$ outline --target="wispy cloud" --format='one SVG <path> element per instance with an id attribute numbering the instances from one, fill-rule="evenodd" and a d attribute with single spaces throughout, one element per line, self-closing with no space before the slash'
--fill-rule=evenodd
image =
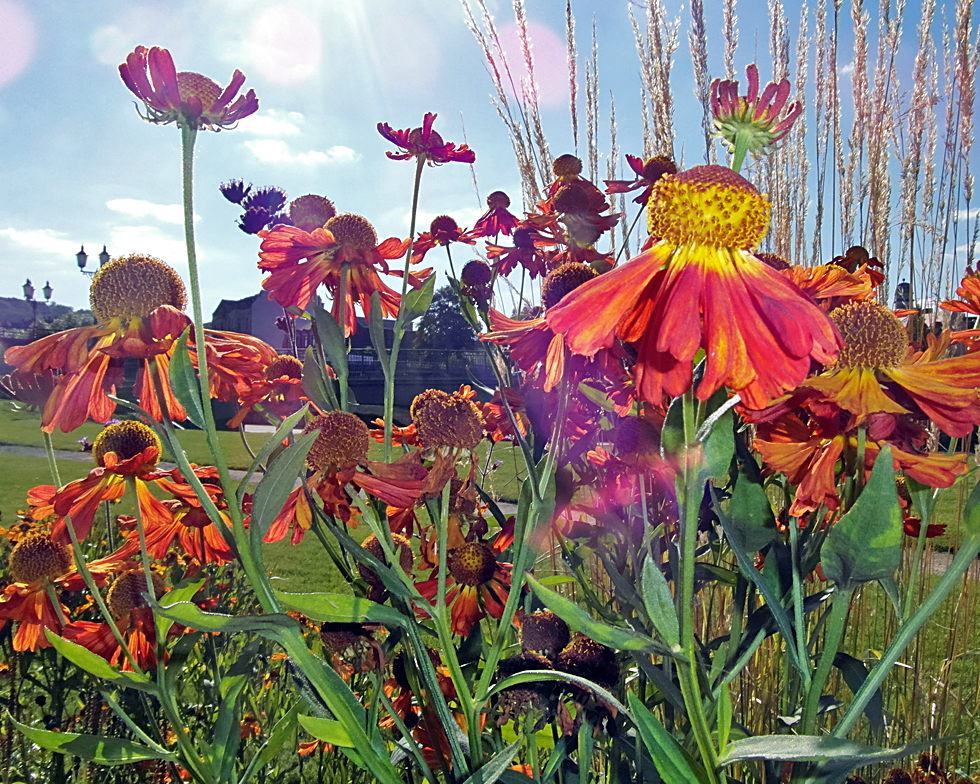
<path id="1" fill-rule="evenodd" d="M 17 244 L 35 251 L 57 255 L 69 259 L 77 253 L 79 245 L 77 240 L 67 239 L 65 233 L 47 229 L 22 230 L 13 228 L 2 228 L 0 232 L 0 237 L 4 237 Z"/>
<path id="2" fill-rule="evenodd" d="M 304 121 L 304 116 L 301 112 L 289 111 L 280 111 L 272 109 L 260 114 L 256 114 L 246 117 L 238 123 L 238 130 L 264 136 L 274 136 L 295 135 L 300 133 L 299 125 Z"/>
<path id="3" fill-rule="evenodd" d="M 840 75 L 844 75 L 853 73 L 854 69 L 854 64 L 853 60 L 839 67 L 838 71 Z"/>
<path id="4" fill-rule="evenodd" d="M 186 261 L 186 247 L 184 241 L 167 233 L 156 226 L 138 225 L 140 226 L 117 226 L 110 229 L 108 245 L 114 257 L 136 253 L 145 254 L 157 257 L 172 266 L 181 266 Z"/>
<path id="5" fill-rule="evenodd" d="M 956 211 L 955 216 L 955 220 L 958 222 L 964 222 L 970 220 L 975 220 L 980 212 L 977 208 L 969 208 L 967 209 L 961 209 Z"/>
<path id="6" fill-rule="evenodd" d="M 163 205 L 139 199 L 121 198 L 108 200 L 105 204 L 110 210 L 123 213 L 138 218 L 143 218 L 148 216 L 165 223 L 183 224 L 183 207 L 179 204 Z M 195 214 L 195 221 L 200 220 L 200 216 Z"/>
<path id="7" fill-rule="evenodd" d="M 359 160 L 361 156 L 353 149 L 340 145 L 334 146 L 325 151 L 316 150 L 294 153 L 284 141 L 278 139 L 246 140 L 245 145 L 257 159 L 265 163 L 278 164 L 338 164 L 351 163 Z"/>

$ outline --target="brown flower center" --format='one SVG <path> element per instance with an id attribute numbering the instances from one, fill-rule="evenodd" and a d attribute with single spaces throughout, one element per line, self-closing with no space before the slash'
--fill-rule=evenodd
<path id="1" fill-rule="evenodd" d="M 455 393 L 451 394 L 438 390 L 429 389 L 420 394 L 413 401 L 409 411 L 416 426 L 419 440 L 426 447 L 447 447 L 465 449 L 475 449 L 483 437 L 483 418 L 479 407 L 471 401 Z"/>
<path id="2" fill-rule="evenodd" d="M 589 679 L 602 686 L 610 688 L 617 683 L 619 676 L 619 665 L 615 652 L 611 649 L 581 634 L 576 634 L 570 643 L 558 654 L 557 669 Z"/>
<path id="3" fill-rule="evenodd" d="M 488 196 L 486 201 L 488 208 L 492 210 L 505 209 L 510 206 L 511 201 L 507 194 L 501 191 L 497 191 L 492 193 Z"/>
<path id="4" fill-rule="evenodd" d="M 766 234 L 770 216 L 769 198 L 759 193 L 748 181 L 730 169 L 716 165 L 706 165 L 693 168 L 675 175 L 664 176 L 659 182 L 649 203 L 648 221 L 650 234 L 674 245 L 693 244 L 744 249 L 756 246 Z"/>
<path id="5" fill-rule="evenodd" d="M 274 381 L 284 376 L 291 379 L 301 379 L 302 375 L 303 365 L 297 358 L 290 355 L 280 355 L 266 368 L 266 378 L 270 381 Z"/>
<path id="6" fill-rule="evenodd" d="M 401 567 L 406 573 L 410 575 L 414 562 L 414 557 L 409 540 L 402 535 L 393 533 L 392 538 Z M 383 563 L 387 563 L 383 548 L 375 535 L 370 535 L 361 543 L 362 547 Z M 362 564 L 358 564 L 358 571 L 363 580 L 373 587 L 382 587 L 382 582 L 378 575 L 368 567 Z"/>
<path id="7" fill-rule="evenodd" d="M 474 259 L 467 263 L 463 268 L 461 275 L 461 281 L 466 286 L 478 287 L 487 286 L 490 282 L 492 278 L 492 269 L 487 263 L 480 259 Z"/>
<path id="8" fill-rule="evenodd" d="M 370 443 L 369 430 L 362 420 L 353 414 L 341 411 L 332 411 L 321 417 L 316 418 L 305 428 L 304 433 L 309 433 L 319 429 L 320 433 L 307 456 L 307 465 L 314 470 L 322 470 L 329 467 L 339 470 L 352 468 L 366 459 Z"/>
<path id="9" fill-rule="evenodd" d="M 297 198 L 290 203 L 288 212 L 290 220 L 295 226 L 305 231 L 312 231 L 325 225 L 327 221 L 336 216 L 336 210 L 332 202 L 324 197 L 312 194 L 308 194 Z"/>
<path id="10" fill-rule="evenodd" d="M 558 191 L 552 201 L 552 208 L 559 213 L 583 213 L 588 211 L 590 203 L 590 198 L 584 189 L 573 183 L 571 184 L 562 186 Z"/>
<path id="11" fill-rule="evenodd" d="M 570 633 L 568 625 L 560 618 L 551 611 L 545 610 L 526 615 L 522 623 L 520 633 L 521 646 L 525 652 L 540 651 L 550 655 L 557 653 L 564 649 L 569 643 Z"/>
<path id="12" fill-rule="evenodd" d="M 153 310 L 162 305 L 171 305 L 180 310 L 186 306 L 186 297 L 184 285 L 175 271 L 159 259 L 141 254 L 135 254 L 110 260 L 98 270 L 93 278 L 90 289 L 90 306 L 97 320 L 103 322 L 116 318 L 127 320 L 135 318 L 146 318 Z"/>
<path id="13" fill-rule="evenodd" d="M 114 619 L 119 620 L 138 608 L 148 606 L 144 596 L 147 592 L 147 585 L 144 573 L 140 570 L 131 570 L 120 575 L 111 585 L 106 595 L 106 603 Z M 162 576 L 154 573 L 151 577 L 154 590 L 154 598 L 159 599 L 165 591 L 165 584 Z"/>
<path id="14" fill-rule="evenodd" d="M 570 154 L 564 154 L 555 159 L 552 165 L 553 172 L 556 177 L 567 177 L 579 175 L 583 169 L 583 165 L 581 160 L 575 156 Z"/>
<path id="15" fill-rule="evenodd" d="M 584 283 L 598 276 L 596 272 L 589 266 L 580 262 L 569 262 L 559 266 L 545 277 L 542 287 L 542 303 L 547 310 L 557 304 L 564 296 Z"/>
<path id="16" fill-rule="evenodd" d="M 94 442 L 92 451 L 95 462 L 101 467 L 105 467 L 105 456 L 110 452 L 114 452 L 121 461 L 128 460 L 142 453 L 147 448 L 154 447 L 161 450 L 161 442 L 152 429 L 143 423 L 135 421 L 125 421 L 117 424 L 108 425 L 99 434 Z"/>
<path id="17" fill-rule="evenodd" d="M 493 551 L 489 546 L 480 542 L 471 542 L 448 552 L 447 565 L 450 573 L 454 579 L 462 585 L 471 586 L 479 586 L 488 582 L 493 576 L 498 562 Z"/>
<path id="18" fill-rule="evenodd" d="M 458 224 L 451 216 L 445 215 L 435 217 L 430 225 L 430 232 L 435 241 L 445 244 L 455 241 L 459 236 L 460 232 Z"/>
<path id="19" fill-rule="evenodd" d="M 345 213 L 331 218 L 327 220 L 324 227 L 332 233 L 338 244 L 361 250 L 367 250 L 374 249 L 377 245 L 377 237 L 375 229 L 369 221 L 363 217 L 352 213 Z"/>
<path id="20" fill-rule="evenodd" d="M 34 534 L 26 537 L 16 544 L 10 554 L 9 563 L 10 574 L 13 582 L 28 584 L 45 577 L 53 579 L 69 572 L 74 564 L 71 550 L 68 546 L 55 543 L 49 536 Z"/>
<path id="21" fill-rule="evenodd" d="M 856 302 L 842 305 L 829 314 L 831 321 L 837 326 L 845 345 L 838 355 L 837 366 L 843 368 L 868 368 L 875 369 L 897 367 L 905 359 L 909 344 L 908 334 L 901 323 L 890 310 L 875 302 Z"/>
<path id="22" fill-rule="evenodd" d="M 778 255 L 771 253 L 755 253 L 754 256 L 761 261 L 770 267 L 778 271 L 788 270 L 792 267 L 785 259 Z"/>
<path id="23" fill-rule="evenodd" d="M 203 111 L 207 112 L 212 106 L 221 94 L 221 87 L 211 79 L 196 72 L 179 72 L 177 76 L 177 88 L 182 103 L 186 103 L 190 99 L 195 97 L 200 100 Z"/>
<path id="24" fill-rule="evenodd" d="M 676 163 L 670 158 L 666 156 L 654 156 L 646 160 L 642 170 L 642 178 L 654 184 L 667 174 L 676 174 L 677 170 Z"/>

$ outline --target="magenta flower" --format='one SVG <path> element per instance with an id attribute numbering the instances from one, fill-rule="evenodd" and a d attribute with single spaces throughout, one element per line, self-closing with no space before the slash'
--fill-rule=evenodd
<path id="1" fill-rule="evenodd" d="M 754 64 L 747 66 L 748 93 L 744 96 L 738 96 L 739 84 L 737 80 L 714 80 L 711 85 L 711 106 L 717 135 L 735 156 L 732 168 L 738 171 L 746 152 L 751 151 L 756 158 L 769 152 L 774 145 L 787 134 L 802 111 L 802 105 L 797 101 L 786 107 L 791 88 L 788 79 L 768 83 L 760 96 L 758 67 Z"/>
<path id="2" fill-rule="evenodd" d="M 169 51 L 163 48 L 138 46 L 119 67 L 120 76 L 126 85 L 146 106 L 146 115 L 140 114 L 145 120 L 158 124 L 177 123 L 179 127 L 188 126 L 196 130 L 202 128 L 218 131 L 232 127 L 239 120 L 257 111 L 259 101 L 251 88 L 246 94 L 236 97 L 246 77 L 236 69 L 228 86 L 223 89 L 210 78 L 194 72 L 177 72 Z"/>
<path id="3" fill-rule="evenodd" d="M 388 123 L 379 123 L 377 129 L 382 136 L 405 151 L 400 153 L 389 152 L 385 155 L 394 160 L 407 160 L 413 158 L 423 159 L 432 164 L 440 164 L 455 161 L 472 164 L 475 160 L 475 153 L 465 144 L 458 147 L 453 143 L 443 141 L 442 136 L 431 128 L 437 116 L 435 113 L 426 113 L 421 128 L 394 130 Z"/>

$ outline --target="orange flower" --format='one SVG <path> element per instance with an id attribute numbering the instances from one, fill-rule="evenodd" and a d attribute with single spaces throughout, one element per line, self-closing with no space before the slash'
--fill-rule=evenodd
<path id="1" fill-rule="evenodd" d="M 90 304 L 98 324 L 62 331 L 25 345 L 8 349 L 4 360 L 17 368 L 17 372 L 40 374 L 54 369 L 63 372 L 44 408 L 41 428 L 50 433 L 58 426 L 64 433 L 75 429 L 89 418 L 104 423 L 115 413 L 116 403 L 110 398 L 123 383 L 123 367 L 125 358 L 140 360 L 133 392 L 141 407 L 159 422 L 165 409 L 172 419 L 186 419 L 186 413 L 172 393 L 169 378 L 169 361 L 175 342 L 192 322 L 182 311 L 186 304 L 185 287 L 173 269 L 154 257 L 136 254 L 109 260 L 94 276 L 90 289 Z M 247 383 L 248 378 L 261 372 L 260 359 L 270 348 L 257 339 L 232 333 L 206 332 L 205 338 L 214 365 L 209 369 L 211 386 L 220 391 Z M 160 401 L 150 375 L 150 360 L 156 361 L 166 399 Z"/>
<path id="2" fill-rule="evenodd" d="M 546 313 L 548 327 L 564 335 L 571 352 L 589 357 L 613 345 L 617 338 L 636 347 L 636 383 L 640 398 L 659 404 L 664 391 L 674 398 L 684 393 L 692 384 L 692 363 L 699 350 L 706 351 L 706 369 L 696 395 L 704 401 L 723 385 L 739 393 L 747 406 L 758 409 L 805 379 L 813 359 L 826 364 L 835 359 L 839 340 L 829 319 L 796 286 L 744 249 L 756 245 L 765 234 L 770 212 L 767 198 L 736 173 L 721 166 L 701 166 L 659 181 L 649 209 L 650 233 L 661 239 L 631 261 L 579 287 Z"/>
<path id="3" fill-rule="evenodd" d="M 382 315 L 390 318 L 398 314 L 400 295 L 382 282 L 378 272 L 401 277 L 402 271 L 390 271 L 386 260 L 399 258 L 405 254 L 407 243 L 391 237 L 379 244 L 374 227 L 363 217 L 351 214 L 341 214 L 329 219 L 323 228 L 308 232 L 295 227 L 281 225 L 258 234 L 262 239 L 259 268 L 271 273 L 263 282 L 263 288 L 270 292 L 269 297 L 284 307 L 306 308 L 319 285 L 325 284 L 333 300 L 332 314 L 340 322 L 340 302 L 345 302 L 345 335 L 349 336 L 356 331 L 355 302 L 359 303 L 365 316 L 369 316 L 371 296 L 374 291 L 379 291 Z M 424 270 L 408 278 L 416 289 L 432 271 Z M 340 293 L 342 275 L 345 265 L 349 273 L 346 292 Z"/>
<path id="4" fill-rule="evenodd" d="M 378 123 L 377 128 L 381 135 L 405 151 L 401 153 L 386 152 L 387 157 L 394 160 L 407 160 L 414 157 L 427 161 L 431 166 L 454 161 L 472 164 L 475 160 L 475 153 L 465 144 L 458 147 L 452 142 L 444 142 L 442 138 L 432 127 L 437 116 L 435 113 L 425 113 L 422 127 L 410 129 L 396 130 L 386 123 Z"/>
<path id="5" fill-rule="evenodd" d="M 500 563 L 496 557 L 513 542 L 513 530 L 502 530 L 491 545 L 478 541 L 467 542 L 447 552 L 447 582 L 446 605 L 451 607 L 451 632 L 466 638 L 478 622 L 487 615 L 498 619 L 502 615 L 511 584 L 511 564 Z M 434 572 L 430 579 L 415 585 L 420 594 L 431 601 L 435 599 L 438 591 L 438 575 Z"/>
<path id="6" fill-rule="evenodd" d="M 878 284 L 872 277 L 867 267 L 863 266 L 853 273 L 838 264 L 826 264 L 812 267 L 792 266 L 781 273 L 799 287 L 802 292 L 812 297 L 821 309 L 828 312 L 848 302 L 866 300 L 873 297 Z"/>
<path id="7" fill-rule="evenodd" d="M 495 191 L 488 196 L 486 201 L 488 209 L 476 222 L 471 233 L 472 238 L 495 236 L 495 237 L 502 233 L 506 235 L 512 234 L 519 222 L 518 218 L 507 210 L 511 203 L 507 194 L 501 191 Z"/>
<path id="8" fill-rule="evenodd" d="M 153 613 L 146 601 L 147 585 L 144 571 L 137 569 L 121 573 L 110 586 L 106 594 L 106 604 L 138 665 L 145 670 L 157 666 L 156 647 L 157 639 Z M 66 625 L 61 633 L 63 637 L 97 654 L 114 666 L 120 666 L 124 670 L 133 670 L 132 663 L 124 654 L 108 623 L 77 620 Z M 159 599 L 165 591 L 163 578 L 157 574 L 152 574 L 155 598 Z M 175 627 L 171 627 L 171 633 L 175 633 Z"/>
<path id="9" fill-rule="evenodd" d="M 36 505 L 33 512 L 35 519 L 42 519 L 52 512 L 59 516 L 52 527 L 52 538 L 59 543 L 70 542 L 65 519 L 70 518 L 79 541 L 84 540 L 89 533 L 94 517 L 102 502 L 118 499 L 125 493 L 127 476 L 136 478 L 137 502 L 146 524 L 171 517 L 170 512 L 150 493 L 147 483 L 165 475 L 156 471 L 161 449 L 160 442 L 153 430 L 140 422 L 127 421 L 107 426 L 96 439 L 93 446 L 93 456 L 97 465 L 86 477 L 69 483 L 55 492 L 47 505 Z"/>
<path id="10" fill-rule="evenodd" d="M 206 128 L 218 131 L 232 127 L 239 120 L 258 111 L 258 102 L 253 89 L 234 99 L 246 78 L 236 69 L 228 86 L 223 91 L 219 85 L 209 78 L 194 72 L 176 72 L 173 60 L 168 50 L 159 47 L 147 48 L 139 45 L 119 67 L 120 75 L 127 87 L 144 103 L 147 113 L 143 118 L 155 124 L 168 124 L 176 121 L 179 127 L 187 126 L 195 129 Z"/>
<path id="11" fill-rule="evenodd" d="M 265 366 L 265 377 L 252 383 L 244 390 L 239 392 L 240 411 L 227 423 L 229 428 L 237 428 L 245 418 L 256 406 L 269 407 L 273 413 L 282 418 L 293 412 L 299 402 L 308 400 L 302 386 L 303 364 L 297 358 L 287 354 L 277 355 Z M 333 370 L 328 367 L 328 373 L 333 374 Z"/>
<path id="12" fill-rule="evenodd" d="M 11 551 L 9 562 L 10 583 L 0 593 L 0 627 L 7 619 L 19 624 L 13 639 L 14 651 L 32 651 L 49 646 L 43 630 L 48 629 L 60 634 L 62 627 L 61 618 L 67 614 L 67 609 L 59 603 L 57 607 L 52 603 L 50 588 L 58 586 L 71 590 L 80 590 L 86 587 L 75 567 L 71 548 L 41 533 L 24 537 Z M 88 567 L 98 584 L 104 584 L 108 573 L 117 571 L 130 562 L 113 555 L 90 563 Z"/>
<path id="13" fill-rule="evenodd" d="M 804 382 L 804 386 L 817 390 L 843 408 L 857 416 L 859 424 L 872 414 L 880 412 L 932 420 L 945 432 L 954 437 L 965 437 L 980 420 L 980 354 L 973 353 L 960 357 L 942 359 L 952 339 L 948 330 L 939 340 L 929 333 L 927 350 L 916 353 L 911 349 L 907 332 L 898 319 L 885 307 L 870 301 L 846 304 L 833 311 L 830 316 L 842 335 L 845 345 L 834 364 L 823 373 Z"/>

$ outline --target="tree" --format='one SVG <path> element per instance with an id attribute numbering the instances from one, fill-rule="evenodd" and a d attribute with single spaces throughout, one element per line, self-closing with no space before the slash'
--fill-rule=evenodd
<path id="1" fill-rule="evenodd" d="M 468 350 L 477 348 L 477 337 L 474 331 L 466 321 L 460 310 L 458 299 L 451 287 L 445 286 L 435 292 L 429 310 L 421 318 L 416 331 L 414 344 L 415 348 L 431 349 Z"/>
<path id="2" fill-rule="evenodd" d="M 49 321 L 44 321 L 39 318 L 37 324 L 37 338 L 74 328 L 93 325 L 96 321 L 92 311 L 86 309 L 70 310 Z"/>

